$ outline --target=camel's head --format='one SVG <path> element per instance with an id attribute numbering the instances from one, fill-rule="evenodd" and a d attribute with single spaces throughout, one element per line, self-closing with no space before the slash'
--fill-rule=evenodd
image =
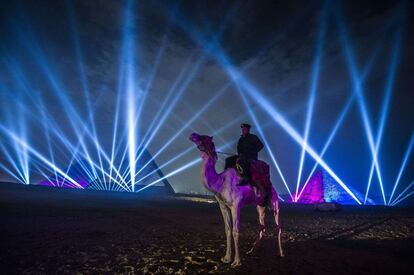
<path id="1" fill-rule="evenodd" d="M 192 133 L 189 138 L 189 139 L 197 145 L 197 147 L 200 151 L 205 153 L 216 160 L 217 156 L 214 143 L 213 141 L 213 137 L 205 135 L 200 135 L 196 133 Z"/>

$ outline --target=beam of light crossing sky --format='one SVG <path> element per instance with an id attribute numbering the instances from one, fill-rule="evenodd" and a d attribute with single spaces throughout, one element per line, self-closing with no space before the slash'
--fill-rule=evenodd
<path id="1" fill-rule="evenodd" d="M 0 130 L 12 138 L 24 147 L 32 154 L 56 171 L 64 177 L 66 178 L 77 187 L 83 189 L 83 187 L 68 175 L 63 171 L 52 163 L 41 154 L 37 151 L 31 147 L 21 139 L 12 132 L 10 132 L 7 128 L 0 124 Z"/>
<path id="2" fill-rule="evenodd" d="M 184 82 L 178 90 L 175 96 L 162 117 L 153 131 L 150 130 L 152 133 L 145 144 L 142 147 L 141 151 L 137 157 L 137 162 L 144 151 L 149 145 L 154 137 L 158 132 L 159 128 L 161 127 L 168 116 L 182 95 L 187 89 L 190 84 L 193 80 L 195 76 L 198 72 L 201 66 L 205 61 L 207 56 L 204 53 L 197 61 L 193 67 L 192 67 L 190 72 L 188 76 Z M 204 50 L 208 52 L 214 49 L 214 48 L 228 24 L 229 19 L 231 19 L 234 14 L 235 8 L 233 8 L 231 12 L 227 14 L 224 22 L 219 29 L 214 35 L 209 42 L 204 45 Z"/>
<path id="3" fill-rule="evenodd" d="M 205 46 L 206 42 L 204 38 L 199 35 L 192 33 L 184 26 L 181 26 L 189 32 L 194 41 L 204 48 L 223 68 L 234 82 L 241 81 L 240 85 L 243 90 L 247 91 L 252 98 L 260 105 L 264 108 L 267 113 L 299 144 L 303 144 L 303 138 L 299 134 L 285 119 L 267 100 L 252 84 L 242 77 L 242 74 L 234 68 L 229 61 L 229 60 L 219 46 L 216 44 L 213 51 L 206 49 Z M 361 204 L 360 200 L 352 192 L 344 183 L 310 146 L 307 146 L 305 150 L 326 170 L 355 201 L 359 204 Z"/>
<path id="4" fill-rule="evenodd" d="M 321 158 L 322 158 L 331 144 L 336 134 L 343 122 L 351 107 L 354 100 L 356 96 L 353 92 L 350 98 L 349 98 L 338 119 L 334 125 L 334 127 L 331 132 L 320 154 Z M 379 50 L 379 47 L 374 50 L 371 56 L 364 69 L 361 80 L 364 81 L 371 70 Z M 299 200 L 309 181 L 318 166 L 318 164 L 316 161 L 310 172 L 305 182 L 300 191 L 296 201 Z"/>
<path id="5" fill-rule="evenodd" d="M 64 143 L 67 149 L 72 148 L 70 151 L 72 155 L 72 159 L 67 169 L 66 173 L 68 173 L 73 160 L 77 157 L 77 151 L 78 145 L 73 151 L 73 147 L 70 141 L 66 138 L 65 134 L 61 131 L 59 126 L 53 121 L 51 116 L 46 116 L 45 113 L 46 107 L 45 107 L 39 94 L 35 95 L 37 94 L 32 93 L 25 77 L 22 72 L 16 64 L 12 62 L 8 62 L 13 76 L 19 84 L 24 92 L 26 93 L 33 102 L 42 115 L 42 120 L 40 121 L 42 125 L 48 124 L 47 130 L 52 129 L 54 133 L 59 139 L 63 143 Z M 81 160 L 78 159 L 79 163 L 85 171 L 89 176 L 92 181 L 95 177 L 91 176 L 87 168 L 83 165 Z M 19 110 L 26 111 L 26 115 L 30 114 L 26 110 L 24 105 L 19 107 Z M 79 140 L 83 140 L 84 133 L 77 136 Z M 55 164 L 53 154 L 51 159 L 53 164 Z M 38 117 L 29 116 L 35 119 Z M 66 180 L 64 178 L 63 182 Z M 56 174 L 56 171 L 53 172 Z M 47 134 L 49 134 L 48 130 Z M 86 130 L 86 128 L 83 129 Z"/>
<path id="6" fill-rule="evenodd" d="M 21 177 L 12 171 L 0 162 L 0 168 L 19 182 L 24 183 L 24 178 Z"/>
<path id="7" fill-rule="evenodd" d="M 391 205 L 394 206 L 400 203 L 404 200 L 413 195 L 414 193 L 414 191 L 413 191 L 409 193 L 403 197 L 398 200 L 397 200 Z"/>
<path id="8" fill-rule="evenodd" d="M 363 90 L 361 78 L 359 76 L 357 66 L 356 67 L 354 56 L 351 45 L 343 19 L 340 16 L 339 11 L 337 11 L 337 15 L 336 17 L 339 27 L 344 53 L 346 58 L 345 59 L 347 63 L 349 72 L 353 83 L 353 90 L 357 96 L 357 100 L 359 108 L 362 118 L 364 127 L 367 137 L 373 160 L 383 199 L 385 206 L 386 204 L 386 200 L 385 195 L 380 168 L 377 159 L 377 153 L 375 149 L 374 139 L 368 114 L 368 111 L 363 93 Z"/>
<path id="9" fill-rule="evenodd" d="M 139 192 L 144 190 L 149 187 L 154 185 L 168 178 L 185 170 L 191 167 L 201 161 L 202 160 L 198 158 L 186 164 L 162 177 L 143 187 L 137 190 L 136 192 Z"/>
<path id="10" fill-rule="evenodd" d="M 18 166 L 16 162 L 10 154 L 9 151 L 1 141 L 0 143 L 0 147 L 7 161 L 11 164 L 12 167 L 16 172 L 17 173 L 13 173 L 10 169 L 7 169 L 7 171 L 10 171 L 9 174 L 15 177 L 19 182 L 24 184 L 25 180 L 24 176 L 22 172 Z M 6 168 L 5 169 L 6 171 Z"/>
<path id="11" fill-rule="evenodd" d="M 89 86 L 87 81 L 86 76 L 84 65 L 84 61 L 78 31 L 77 32 L 78 26 L 76 16 L 71 3 L 68 1 L 66 1 L 66 7 L 70 24 L 71 34 L 74 44 L 75 51 L 77 59 L 77 63 L 80 76 L 81 80 L 82 89 L 89 120 L 91 128 L 91 132 L 96 149 L 100 166 L 100 170 L 103 171 L 103 167 L 101 155 L 99 149 L 99 143 L 97 135 L 94 121 L 94 117 L 92 114 L 93 109 L 91 103 Z M 105 183 L 105 178 L 102 172 L 102 176 Z"/>
<path id="12" fill-rule="evenodd" d="M 198 158 L 191 161 L 175 170 L 162 177 L 143 187 L 137 190 L 137 192 L 139 192 L 164 180 L 185 170 L 193 166 L 202 160 L 200 159 L 202 158 Z M 223 147 L 225 147 L 225 146 L 221 146 L 218 150 L 218 151 L 222 150 Z M 194 146 L 191 146 L 191 148 L 194 148 Z"/>
<path id="13" fill-rule="evenodd" d="M 389 205 L 393 197 L 399 183 L 402 175 L 406 166 L 408 160 L 412 151 L 414 143 L 414 132 L 413 132 L 408 146 L 404 155 L 404 157 L 399 171 L 393 187 L 392 192 L 389 199 L 388 203 Z"/>
<path id="14" fill-rule="evenodd" d="M 239 74 L 236 69 L 229 66 L 230 63 L 225 61 L 223 68 L 227 71 L 234 81 L 243 87 L 243 91 L 246 91 L 252 99 L 262 106 L 262 107 L 276 123 L 278 123 L 299 145 L 303 144 L 304 140 L 297 131 L 293 128 L 276 108 L 248 81 Z M 307 153 L 319 163 L 339 184 L 358 204 L 361 204 L 360 200 L 353 193 L 328 165 L 312 148 L 309 144 L 305 149 Z"/>
<path id="15" fill-rule="evenodd" d="M 156 169 L 152 171 L 143 177 L 138 180 L 137 183 L 140 182 L 156 172 L 157 172 L 166 166 L 190 152 L 195 148 L 191 146 L 192 147 L 190 147 L 178 154 L 176 154 L 176 156 L 164 163 Z M 239 121 L 237 120 L 233 120 L 233 121 L 229 123 L 225 126 L 220 129 L 214 131 L 212 135 L 212 136 L 216 137 L 215 136 L 219 135 L 219 133 L 223 131 L 229 127 Z M 228 143 L 222 146 L 221 145 L 221 150 L 226 147 L 232 144 L 234 142 L 232 141 Z"/>
<path id="16" fill-rule="evenodd" d="M 293 198 L 292 194 L 283 174 L 277 161 L 274 155 L 272 150 L 270 148 L 269 144 L 263 131 L 253 111 L 249 106 L 249 104 L 246 97 L 243 93 L 240 88 L 235 81 L 234 84 L 236 86 L 237 90 L 245 105 L 245 106 L 249 113 L 253 121 L 256 126 L 259 133 L 265 145 L 267 151 L 273 163 L 276 168 L 278 173 L 284 184 L 292 200 L 293 200 Z"/>
<path id="17" fill-rule="evenodd" d="M 21 94 L 15 91 L 9 91 L 15 93 L 14 98 L 16 99 L 15 106 L 10 104 L 3 107 L 6 117 L 5 119 L 8 125 L 8 128 L 12 128 L 13 131 L 18 133 L 25 142 L 27 142 L 26 126 L 25 121 L 23 115 L 24 109 L 18 108 L 15 107 L 20 105 L 21 101 Z M 4 146 L 3 147 L 4 152 L 9 161 L 22 179 L 21 182 L 24 184 L 28 184 L 29 180 L 28 161 L 27 150 L 14 140 L 9 140 L 10 144 L 13 151 L 14 159 Z M 16 108 L 18 110 L 12 110 Z"/>
<path id="18" fill-rule="evenodd" d="M 346 104 L 334 126 L 320 154 L 321 159 L 322 158 L 326 152 L 334 138 L 337 132 L 342 124 L 344 119 L 349 111 L 350 108 L 352 104 L 354 97 L 355 96 L 351 96 L 348 100 Z M 309 181 L 316 169 L 319 163 L 317 162 L 316 161 L 310 172 L 306 180 L 304 185 L 302 186 L 301 190 L 295 199 L 296 203 L 300 198 L 307 185 Z"/>
<path id="19" fill-rule="evenodd" d="M 18 29 L 18 33 L 19 37 L 23 44 L 28 50 L 31 55 L 34 59 L 40 66 L 41 70 L 44 74 L 50 85 L 53 89 L 54 93 L 59 100 L 74 132 L 77 136 L 78 132 L 77 130 L 79 125 L 86 129 L 88 136 L 91 136 L 93 140 L 93 135 L 86 126 L 83 121 L 76 109 L 72 104 L 68 97 L 66 96 L 67 92 L 60 84 L 60 83 L 57 79 L 57 75 L 53 73 L 53 71 L 50 66 L 44 53 L 37 41 L 33 35 L 34 32 L 31 30 L 31 26 L 27 20 L 25 22 L 25 26 L 27 30 Z M 86 158 L 92 168 L 93 173 L 95 177 L 98 177 L 94 165 L 92 165 L 93 161 L 88 151 L 83 139 L 78 136 L 79 141 L 81 142 L 81 146 L 84 152 L 87 157 Z M 102 148 L 99 148 L 99 152 L 103 152 Z M 23 36 L 23 33 L 28 34 Z"/>
<path id="20" fill-rule="evenodd" d="M 395 198 L 391 204 L 393 206 L 397 204 L 400 200 L 401 197 L 414 185 L 414 181 L 413 181 Z"/>
<path id="21" fill-rule="evenodd" d="M 389 107 L 392 94 L 396 71 L 397 63 L 400 47 L 401 33 L 400 35 L 401 30 L 398 30 L 396 36 L 396 41 L 392 51 L 390 65 L 388 75 L 382 107 L 378 133 L 377 134 L 377 139 L 375 145 L 375 150 L 377 158 L 378 161 L 378 153 L 380 148 L 383 135 L 383 131 L 384 129 Z M 364 203 L 365 204 L 367 199 L 371 184 L 375 164 L 374 160 L 371 166 L 367 188 L 365 196 Z"/>
<path id="22" fill-rule="evenodd" d="M 305 159 L 305 149 L 307 145 L 313 112 L 314 107 L 315 103 L 316 93 L 318 88 L 320 71 L 321 63 L 323 52 L 323 47 L 325 38 L 326 26 L 326 20 L 325 16 L 326 10 L 325 6 L 322 16 L 320 29 L 318 35 L 316 44 L 315 59 L 313 63 L 311 81 L 306 118 L 304 136 L 304 142 L 301 147 L 302 147 L 300 159 L 299 168 L 297 179 L 295 196 L 294 201 L 297 201 L 299 188 L 302 175 L 304 159 Z"/>
<path id="23" fill-rule="evenodd" d="M 203 113 L 214 104 L 215 101 L 220 98 L 229 87 L 230 83 L 226 85 L 211 98 L 196 114 L 192 116 L 192 117 L 188 122 L 184 124 L 182 128 L 177 131 L 169 140 L 169 141 L 164 144 L 150 159 L 147 163 L 145 163 L 137 173 L 138 174 L 153 161 L 154 161 L 156 157 L 164 151 L 181 133 L 185 130 Z"/>
<path id="24" fill-rule="evenodd" d="M 119 119 L 120 106 L 121 98 L 121 89 L 122 85 L 118 83 L 118 91 L 116 99 L 115 115 L 114 119 L 114 123 L 112 137 L 111 156 L 109 164 L 110 173 L 109 174 L 109 184 L 111 184 L 112 173 L 114 169 L 115 148 L 115 144 L 118 142 L 120 143 L 123 141 L 119 142 L 117 139 L 117 134 Z M 123 80 L 119 81 L 122 82 L 122 81 Z"/>
<path id="25" fill-rule="evenodd" d="M 148 78 L 147 78 L 145 87 L 143 91 L 142 92 L 142 98 L 139 103 L 138 109 L 137 110 L 137 114 L 136 118 L 138 125 L 141 125 L 140 121 L 143 108 L 145 104 L 148 95 L 152 86 L 153 81 L 159 68 L 160 63 L 164 54 L 167 42 L 167 35 L 164 35 L 161 42 L 161 46 L 160 46 L 156 56 L 155 59 L 154 64 Z"/>
<path id="26" fill-rule="evenodd" d="M 191 167 L 200 162 L 201 162 L 201 158 L 198 158 L 191 161 L 175 170 L 162 177 L 143 187 L 137 190 L 136 192 L 140 192 L 162 181 L 179 173 Z M 225 145 L 224 145 L 217 149 L 220 151 L 227 146 Z M 279 196 L 277 197 L 283 201 L 285 200 Z M 191 149 L 194 148 L 193 146 Z"/>
<path id="27" fill-rule="evenodd" d="M 228 83 L 227 83 L 215 93 L 214 92 L 215 95 L 199 110 L 197 112 L 189 121 L 187 121 L 181 129 L 177 131 L 173 137 L 169 138 L 169 141 L 163 145 L 163 147 L 158 150 L 141 168 L 137 173 L 137 175 L 144 170 L 144 168 L 148 166 L 151 162 L 155 160 L 155 158 L 165 150 L 173 141 L 177 139 L 182 132 L 190 127 L 190 126 L 196 119 L 200 118 L 201 114 L 203 113 L 211 107 L 213 103 L 223 95 L 230 86 L 232 83 L 230 82 Z M 250 68 L 251 62 L 244 67 L 244 69 L 248 69 L 249 66 Z"/>
<path id="28" fill-rule="evenodd" d="M 191 61 L 193 55 L 190 55 L 181 71 L 168 91 L 167 95 L 164 99 L 162 104 L 147 130 L 146 133 L 141 140 L 142 140 L 138 147 L 141 148 L 136 158 L 137 162 L 141 156 L 145 151 L 152 140 L 152 138 L 156 135 L 158 130 L 161 126 L 160 117 L 163 113 L 164 120 L 167 118 L 165 109 L 167 105 L 174 93 L 176 89 L 176 87 L 184 76 L 185 76 L 186 72 L 190 67 Z M 130 171 L 127 170 L 121 177 L 125 178 L 130 175 Z M 126 151 L 124 151 L 119 168 L 122 166 L 124 158 Z M 155 124 L 159 121 L 158 125 Z"/>
<path id="29" fill-rule="evenodd" d="M 216 52 L 212 53 L 210 52 L 215 59 L 221 64 L 223 69 L 226 71 L 233 81 L 239 85 L 244 91 L 248 92 L 249 96 L 257 102 L 270 116 L 276 122 L 300 145 L 304 143 L 304 140 L 299 134 L 286 120 L 278 111 L 275 107 L 271 105 L 265 97 L 249 82 L 244 78 L 243 78 L 242 74 L 233 67 L 226 56 L 223 51 L 221 51 L 217 44 L 216 46 Z M 310 146 L 306 146 L 305 150 L 313 158 L 330 174 L 351 197 L 359 204 L 361 204 L 360 200 L 353 193 L 346 185 L 334 172 L 328 165 Z M 196 42 L 203 46 L 203 41 L 196 38 Z"/>

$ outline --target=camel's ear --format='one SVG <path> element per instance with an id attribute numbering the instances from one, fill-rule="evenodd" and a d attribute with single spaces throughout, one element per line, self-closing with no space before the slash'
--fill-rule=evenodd
<path id="1" fill-rule="evenodd" d="M 210 141 L 214 140 L 213 139 L 213 136 L 209 136 Z"/>

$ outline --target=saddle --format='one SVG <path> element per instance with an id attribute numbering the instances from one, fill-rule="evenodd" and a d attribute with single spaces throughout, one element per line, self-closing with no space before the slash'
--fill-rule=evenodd
<path id="1" fill-rule="evenodd" d="M 259 160 L 252 160 L 250 165 L 251 171 L 251 179 L 254 183 L 262 185 L 265 189 L 273 187 L 272 186 L 270 179 L 270 171 L 269 166 L 266 162 Z"/>
<path id="2" fill-rule="evenodd" d="M 263 205 L 261 206 L 266 206 L 272 193 L 271 188 L 272 190 L 272 184 L 270 180 L 270 172 L 269 165 L 265 162 L 261 160 L 251 160 L 250 162 L 251 178 L 250 185 L 257 188 L 258 191 L 264 193 L 265 196 Z M 229 168 L 233 168 L 237 171 L 239 176 L 241 176 L 238 168 L 237 167 L 237 156 L 233 156 L 226 159 L 225 169 Z"/>

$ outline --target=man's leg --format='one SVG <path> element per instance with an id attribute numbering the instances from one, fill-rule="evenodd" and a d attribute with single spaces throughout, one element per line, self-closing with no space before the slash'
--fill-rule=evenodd
<path id="1" fill-rule="evenodd" d="M 248 158 L 241 156 L 240 156 L 239 160 L 239 164 L 242 168 L 243 172 L 241 176 L 241 181 L 240 179 L 239 185 L 246 185 L 250 183 L 251 176 L 250 165 L 250 161 Z"/>
<path id="2" fill-rule="evenodd" d="M 237 158 L 238 160 L 238 155 L 232 155 L 234 156 L 227 157 L 225 160 L 225 169 L 232 168 L 236 168 Z"/>

